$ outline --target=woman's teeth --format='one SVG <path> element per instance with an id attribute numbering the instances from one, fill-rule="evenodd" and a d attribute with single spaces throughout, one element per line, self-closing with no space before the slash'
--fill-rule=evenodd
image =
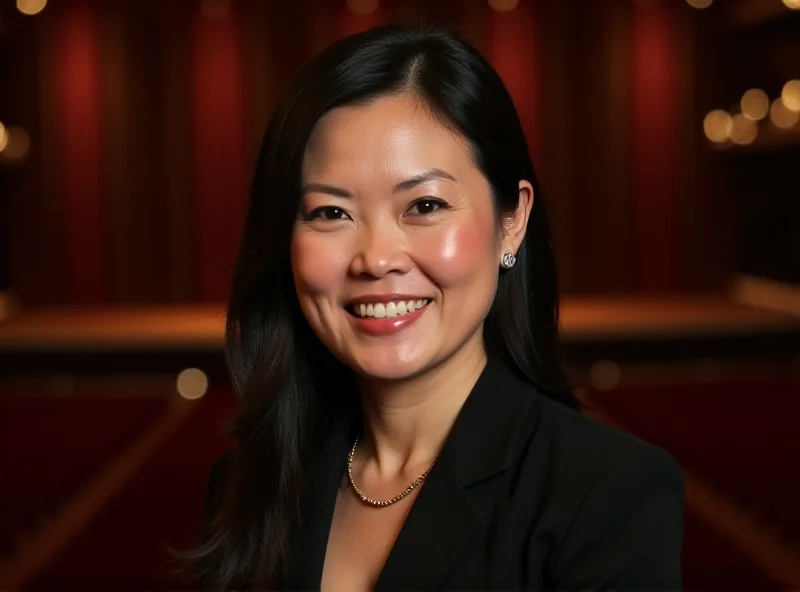
<path id="1" fill-rule="evenodd" d="M 387 318 L 392 318 L 412 313 L 420 309 L 429 303 L 429 299 L 420 299 L 422 300 L 401 301 L 389 302 L 385 303 L 355 304 L 351 308 L 355 315 L 360 317 L 380 319 Z"/>

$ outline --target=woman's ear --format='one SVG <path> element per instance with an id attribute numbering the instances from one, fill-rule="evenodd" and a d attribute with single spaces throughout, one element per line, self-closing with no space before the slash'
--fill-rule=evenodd
<path id="1" fill-rule="evenodd" d="M 501 248 L 502 254 L 510 253 L 515 256 L 520 247 L 525 236 L 528 221 L 535 196 L 533 190 L 531 183 L 522 179 L 519 183 L 519 198 L 517 208 L 512 212 L 504 216 L 502 223 L 502 241 Z"/>

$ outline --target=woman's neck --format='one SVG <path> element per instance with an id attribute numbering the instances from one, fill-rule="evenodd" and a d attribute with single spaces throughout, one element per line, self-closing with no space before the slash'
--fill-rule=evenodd
<path id="1" fill-rule="evenodd" d="M 362 381 L 361 386 L 365 426 L 363 439 L 364 455 L 374 460 L 380 473 L 388 477 L 402 472 L 405 468 L 427 465 L 437 456 L 458 414 L 487 363 L 487 357 L 480 338 L 474 346 L 468 345 L 441 364 L 425 373 L 403 381 Z"/>

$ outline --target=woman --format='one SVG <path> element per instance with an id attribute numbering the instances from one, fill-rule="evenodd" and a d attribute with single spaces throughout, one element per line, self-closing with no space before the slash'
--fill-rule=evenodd
<path id="1" fill-rule="evenodd" d="M 229 307 L 226 354 L 241 405 L 233 430 L 239 446 L 215 465 L 209 487 L 205 542 L 192 556 L 203 584 L 212 589 L 522 589 L 680 589 L 683 494 L 680 472 L 668 453 L 583 417 L 558 365 L 556 277 L 545 213 L 519 120 L 507 91 L 489 64 L 473 49 L 446 31 L 385 27 L 344 39 L 317 57 L 301 75 L 272 118 L 261 150 Z"/>

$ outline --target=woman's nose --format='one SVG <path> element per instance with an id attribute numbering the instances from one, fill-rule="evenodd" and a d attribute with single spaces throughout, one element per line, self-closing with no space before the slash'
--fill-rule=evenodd
<path id="1" fill-rule="evenodd" d="M 369 229 L 365 228 L 361 230 L 361 235 L 358 242 L 358 247 L 351 262 L 350 269 L 351 274 L 355 276 L 371 276 L 375 278 L 380 278 L 392 272 L 401 273 L 407 273 L 411 266 L 411 261 L 405 249 L 405 242 L 393 230 L 380 227 L 376 227 Z"/>

